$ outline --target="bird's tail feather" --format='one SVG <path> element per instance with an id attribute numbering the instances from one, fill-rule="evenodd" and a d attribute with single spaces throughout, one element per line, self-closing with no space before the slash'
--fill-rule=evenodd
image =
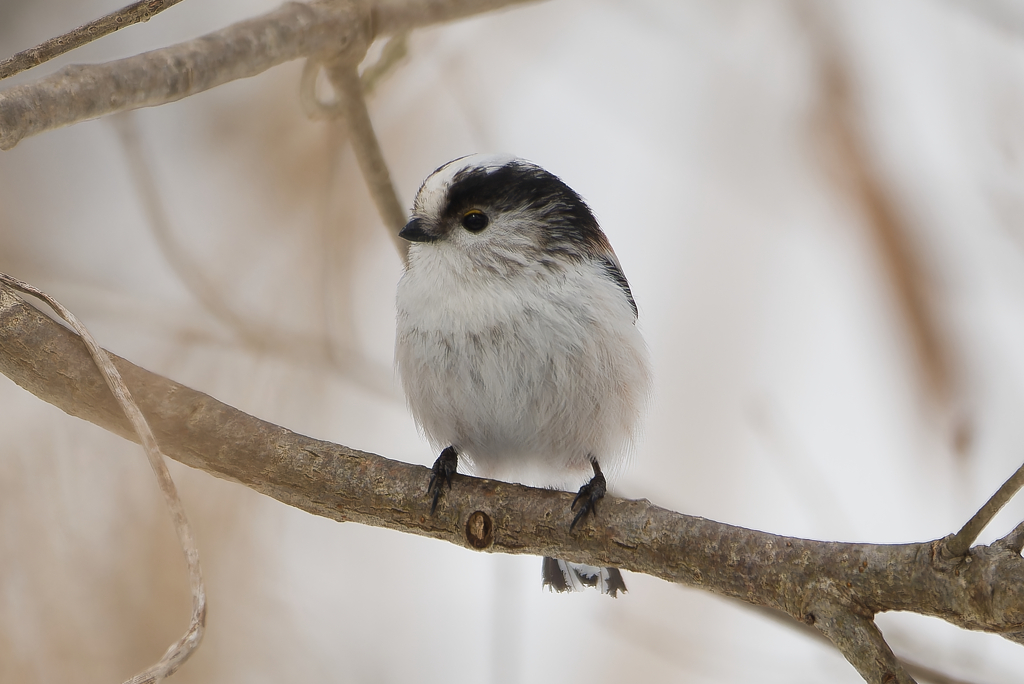
<path id="1" fill-rule="evenodd" d="M 616 598 L 619 592 L 627 593 L 626 587 L 620 571 L 615 568 L 605 568 L 573 563 L 549 557 L 544 557 L 542 568 L 543 585 L 555 592 L 581 591 L 589 587 L 597 588 L 603 593 Z"/>

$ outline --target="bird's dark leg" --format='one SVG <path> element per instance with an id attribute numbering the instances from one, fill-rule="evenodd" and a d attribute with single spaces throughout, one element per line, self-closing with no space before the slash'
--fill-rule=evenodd
<path id="1" fill-rule="evenodd" d="M 596 516 L 596 503 L 605 496 L 607 487 L 605 478 L 596 459 L 591 456 L 591 462 L 594 472 L 594 477 L 580 489 L 571 506 L 571 510 L 575 510 L 578 504 L 580 504 L 579 510 L 576 514 L 570 526 L 570 532 L 581 519 L 592 513 Z"/>
<path id="2" fill-rule="evenodd" d="M 445 482 L 450 490 L 452 482 L 452 476 L 457 472 L 458 460 L 458 452 L 454 446 L 449 446 L 443 450 L 436 460 L 432 467 L 432 475 L 428 485 L 428 495 L 432 496 L 431 515 L 435 512 L 438 502 L 443 490 Z"/>

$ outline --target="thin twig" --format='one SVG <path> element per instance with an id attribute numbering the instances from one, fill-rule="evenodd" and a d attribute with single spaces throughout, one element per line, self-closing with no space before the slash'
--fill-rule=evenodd
<path id="1" fill-rule="evenodd" d="M 349 137 L 362 174 L 391 240 L 405 263 L 408 253 L 408 244 L 397 235 L 407 220 L 407 214 L 398 197 L 376 135 L 367 109 L 355 63 L 344 61 L 327 66 L 328 75 L 339 96 L 339 108 L 349 130 Z"/>
<path id="2" fill-rule="evenodd" d="M 45 292 L 0 272 L 0 282 L 16 290 L 36 297 L 44 301 L 73 328 L 85 345 L 92 361 L 132 427 L 135 436 L 144 449 L 162 492 L 187 562 L 190 587 L 192 595 L 192 612 L 189 627 L 182 637 L 170 647 L 157 663 L 132 677 L 126 684 L 146 684 L 159 681 L 176 671 L 194 652 L 201 642 L 205 627 L 206 605 L 205 591 L 195 538 L 178 493 L 149 424 L 133 398 L 127 386 L 105 350 L 101 348 L 83 324 L 67 309 Z"/>
<path id="3" fill-rule="evenodd" d="M 992 519 L 1024 485 L 1024 464 L 996 491 L 982 507 L 945 545 L 945 551 L 953 558 L 964 556 L 979 535 Z"/>
<path id="4" fill-rule="evenodd" d="M 62 35 L 48 40 L 35 47 L 20 52 L 0 62 L 0 81 L 53 59 L 68 52 L 126 27 L 147 21 L 155 15 L 181 2 L 181 0 L 140 0 L 140 1 L 95 20 Z"/>

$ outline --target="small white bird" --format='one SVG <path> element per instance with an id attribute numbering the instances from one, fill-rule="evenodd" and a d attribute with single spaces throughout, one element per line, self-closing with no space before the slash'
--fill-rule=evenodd
<path id="1" fill-rule="evenodd" d="M 561 487 L 586 481 L 571 508 L 580 507 L 571 528 L 592 511 L 607 488 L 601 465 L 610 471 L 621 465 L 632 446 L 649 392 L 651 376 L 646 346 L 635 324 L 638 311 L 616 255 L 587 204 L 559 178 L 529 162 L 507 155 L 474 155 L 454 160 L 434 171 L 419 188 L 411 219 L 399 235 L 411 242 L 408 265 L 397 289 L 396 363 L 411 411 L 433 446 L 441 450 L 428 488 L 433 510 L 461 460 L 477 475 L 538 486 Z M 543 583 L 558 592 L 594 585 L 613 596 L 626 589 L 618 569 L 590 567 L 544 558 Z"/>

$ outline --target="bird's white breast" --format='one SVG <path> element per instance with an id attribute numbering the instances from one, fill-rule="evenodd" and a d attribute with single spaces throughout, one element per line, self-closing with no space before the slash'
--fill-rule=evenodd
<path id="1" fill-rule="evenodd" d="M 473 264 L 464 252 L 442 245 L 413 246 L 409 267 L 398 286 L 396 360 L 411 410 L 435 448 L 455 445 L 480 475 L 551 486 L 583 481 L 590 473 L 589 457 L 597 458 L 605 470 L 614 469 L 631 446 L 650 382 L 644 342 L 633 324 L 633 313 L 624 295 L 599 264 L 586 261 L 553 267 L 536 264 L 501 275 Z"/>

